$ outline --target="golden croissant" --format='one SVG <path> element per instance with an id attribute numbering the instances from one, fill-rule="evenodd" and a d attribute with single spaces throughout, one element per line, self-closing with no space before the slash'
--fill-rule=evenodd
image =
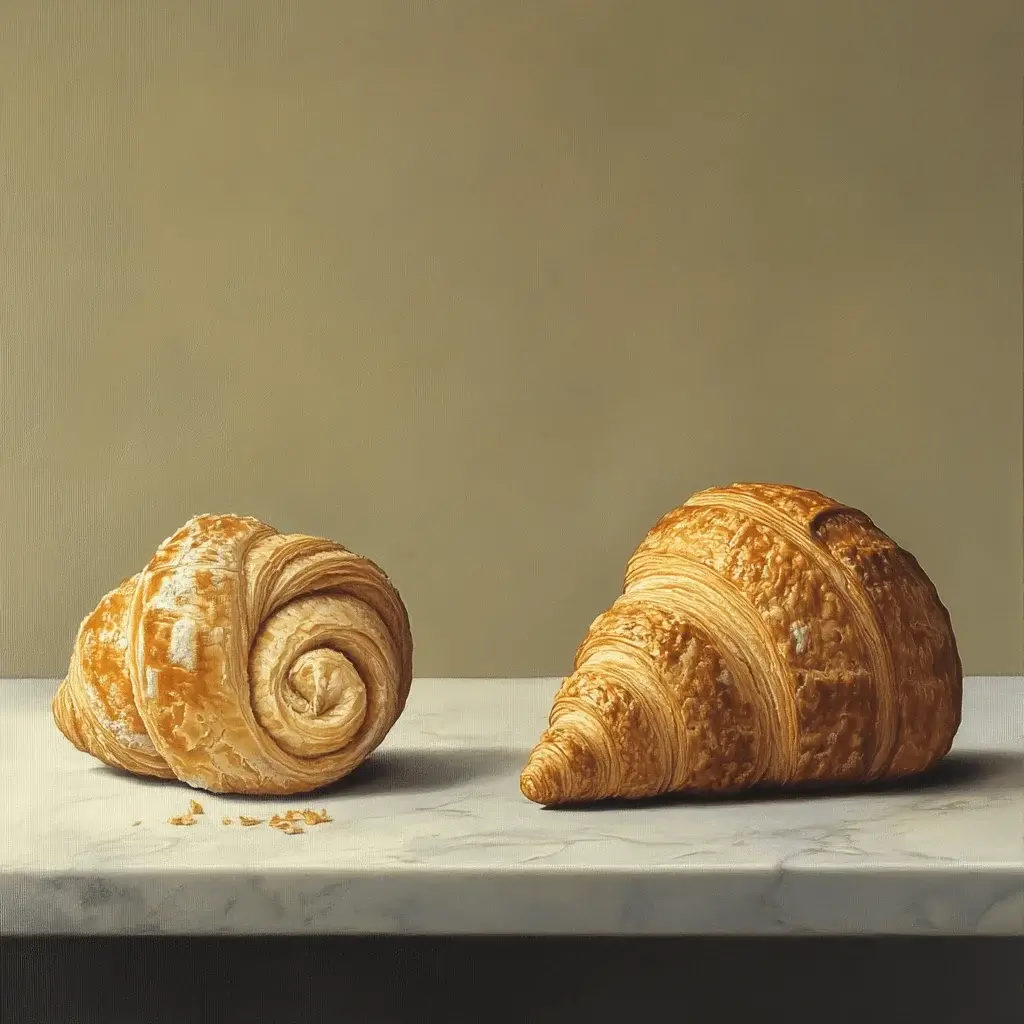
<path id="1" fill-rule="evenodd" d="M 404 710 L 412 679 L 412 643 L 407 610 L 385 573 L 371 562 L 326 539 L 279 532 L 254 518 L 229 515 L 198 515 L 160 545 L 149 565 L 104 597 L 79 628 L 68 672 L 52 702 L 57 727 L 77 748 L 110 765 L 138 774 L 178 779 L 195 788 L 224 793 L 285 795 L 311 791 L 343 778 L 378 746 Z"/>
<path id="2" fill-rule="evenodd" d="M 948 613 L 918 562 L 857 510 L 812 490 L 769 484 L 738 484 L 697 492 L 653 527 L 629 560 L 622 594 L 593 622 L 555 698 L 547 726 L 520 776 L 521 791 L 529 800 L 548 805 L 687 792 L 729 792 L 753 787 L 865 782 L 925 772 L 949 751 L 961 720 L 962 668 Z"/>

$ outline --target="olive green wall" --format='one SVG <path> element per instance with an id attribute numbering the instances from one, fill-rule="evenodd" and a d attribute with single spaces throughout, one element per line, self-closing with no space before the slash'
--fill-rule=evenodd
<path id="1" fill-rule="evenodd" d="M 159 541 L 198 510 L 251 512 L 283 529 L 327 534 L 382 563 L 411 608 L 419 675 L 561 674 L 593 616 L 616 595 L 627 555 L 658 516 L 700 487 L 742 479 L 784 480 L 819 488 L 863 508 L 919 558 L 950 607 L 968 674 L 1022 673 L 1021 123 L 1024 38 L 1020 0 L 938 2 L 561 2 L 85 3 L 6 0 L 0 7 L 0 675 L 62 675 L 76 624 L 107 588 L 145 563 Z"/>

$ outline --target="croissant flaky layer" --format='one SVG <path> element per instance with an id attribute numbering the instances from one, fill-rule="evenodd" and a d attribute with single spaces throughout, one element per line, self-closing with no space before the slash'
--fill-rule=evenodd
<path id="1" fill-rule="evenodd" d="M 521 774 L 521 790 L 529 800 L 548 805 L 691 791 L 733 791 L 764 784 L 861 782 L 924 772 L 948 752 L 961 719 L 962 669 L 948 613 L 920 565 L 861 512 L 815 491 L 785 485 L 738 484 L 698 492 L 654 526 L 629 560 L 622 595 L 594 621 L 554 701 L 548 725 Z"/>
<path id="2" fill-rule="evenodd" d="M 79 628 L 67 675 L 52 702 L 56 725 L 75 746 L 110 765 L 138 774 L 178 779 L 203 790 L 249 794 L 295 794 L 319 788 L 345 776 L 378 746 L 404 709 L 412 679 L 412 641 L 406 607 L 386 575 L 375 564 L 326 539 L 278 532 L 255 518 L 230 515 L 195 516 L 160 546 L 147 566 L 104 597 Z"/>

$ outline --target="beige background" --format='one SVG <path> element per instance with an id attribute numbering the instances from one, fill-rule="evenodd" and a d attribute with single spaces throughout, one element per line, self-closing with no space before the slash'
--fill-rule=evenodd
<path id="1" fill-rule="evenodd" d="M 1022 539 L 1021 140 L 1024 33 L 1021 2 L 604 2 L 93 4 L 6 0 L 0 7 L 0 438 L 0 674 L 62 675 L 76 624 L 108 587 L 144 564 L 159 541 L 197 510 L 249 511 L 282 528 L 329 535 L 381 562 L 411 608 L 419 675 L 557 674 L 566 670 L 588 623 L 617 593 L 626 556 L 657 517 L 697 488 L 738 479 L 782 479 L 819 488 L 862 507 L 922 561 L 950 606 L 967 673 L 1022 673 Z"/>

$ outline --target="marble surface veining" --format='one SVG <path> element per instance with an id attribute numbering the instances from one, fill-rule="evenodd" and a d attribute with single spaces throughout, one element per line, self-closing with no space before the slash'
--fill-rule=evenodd
<path id="1" fill-rule="evenodd" d="M 5 803 L 0 846 L 0 934 L 269 934 L 273 933 L 498 934 L 875 934 L 1024 935 L 1024 678 L 998 677 L 966 680 L 963 722 L 952 752 L 931 778 L 900 788 L 821 795 L 760 796 L 718 801 L 673 800 L 585 809 L 541 809 L 518 793 L 518 772 L 543 727 L 558 680 L 416 680 L 406 712 L 370 761 L 333 788 L 308 798 L 243 798 L 197 793 L 179 783 L 138 779 L 108 768 L 74 749 L 52 725 L 49 709 L 54 681 L 0 680 L 0 769 Z M 262 817 L 306 806 L 327 809 L 333 820 L 294 837 L 262 826 L 240 828 L 238 814 Z M 191 828 L 166 823 L 199 797 L 206 811 Z"/>

